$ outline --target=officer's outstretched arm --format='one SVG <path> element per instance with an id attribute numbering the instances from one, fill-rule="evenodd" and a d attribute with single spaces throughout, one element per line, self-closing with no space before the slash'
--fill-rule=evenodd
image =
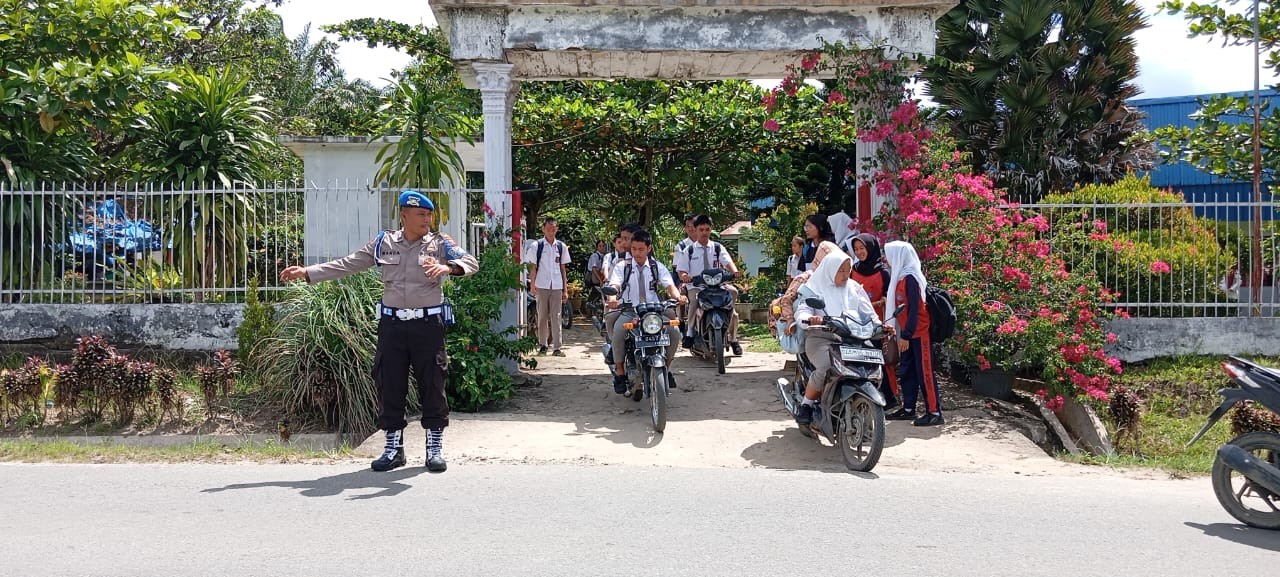
<path id="1" fill-rule="evenodd" d="M 326 262 L 305 267 L 306 277 L 310 283 L 315 283 L 342 278 L 368 269 L 377 264 L 375 253 L 376 244 L 384 238 L 380 235 L 348 256 Z"/>

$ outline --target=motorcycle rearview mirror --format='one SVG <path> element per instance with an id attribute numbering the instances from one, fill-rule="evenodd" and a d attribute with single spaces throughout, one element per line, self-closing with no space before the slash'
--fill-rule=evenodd
<path id="1" fill-rule="evenodd" d="M 818 297 L 809 297 L 805 299 L 805 304 L 809 307 L 815 309 L 825 309 L 825 302 L 822 298 Z"/>
<path id="2" fill-rule="evenodd" d="M 601 293 L 606 296 L 617 296 L 619 292 L 618 289 L 612 286 L 606 286 L 601 287 Z"/>

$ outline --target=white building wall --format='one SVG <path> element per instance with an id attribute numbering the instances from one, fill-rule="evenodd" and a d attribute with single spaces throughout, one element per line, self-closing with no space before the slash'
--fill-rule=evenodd
<path id="1" fill-rule="evenodd" d="M 369 241 L 381 230 L 397 228 L 394 206 L 398 190 L 383 191 L 381 195 L 372 192 L 377 166 L 375 159 L 385 144 L 398 142 L 398 138 L 376 140 L 360 137 L 285 137 L 280 141 L 304 161 L 305 202 L 304 261 L 308 265 L 349 254 Z M 461 243 L 467 239 L 465 217 L 467 213 L 466 194 L 460 190 L 450 194 L 450 220 L 439 228 Z M 462 160 L 464 172 L 484 171 L 483 143 L 470 144 L 459 142 L 454 145 Z M 456 189 L 465 186 L 465 175 L 460 175 L 454 178 Z"/>

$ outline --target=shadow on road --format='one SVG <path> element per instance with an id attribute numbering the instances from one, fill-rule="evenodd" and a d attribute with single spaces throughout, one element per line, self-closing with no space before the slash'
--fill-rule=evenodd
<path id="1" fill-rule="evenodd" d="M 425 470 L 420 468 L 403 468 L 392 472 L 377 472 L 367 469 L 311 480 L 273 481 L 233 484 L 222 487 L 205 489 L 203 493 L 214 493 L 230 490 L 275 487 L 297 489 L 300 495 L 308 497 L 328 497 L 337 496 L 346 491 L 354 492 L 364 489 L 379 489 L 375 492 L 366 494 L 352 494 L 347 500 L 360 500 L 396 496 L 411 487 L 398 481 L 416 476 Z"/>
<path id="2" fill-rule="evenodd" d="M 1272 551 L 1280 552 L 1280 532 L 1250 527 L 1242 524 L 1219 523 L 1209 524 L 1202 524 L 1191 522 L 1184 522 L 1186 526 L 1200 530 L 1206 535 L 1242 544 Z"/>
<path id="3" fill-rule="evenodd" d="M 740 456 L 755 466 L 778 470 L 801 471 L 809 471 L 845 474 L 866 479 L 879 479 L 874 473 L 865 473 L 849 471 L 843 464 L 838 448 L 806 437 L 795 427 L 774 430 L 769 437 L 744 449 Z"/>

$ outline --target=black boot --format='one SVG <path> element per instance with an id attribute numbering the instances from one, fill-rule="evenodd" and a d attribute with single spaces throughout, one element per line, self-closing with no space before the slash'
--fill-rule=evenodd
<path id="1" fill-rule="evenodd" d="M 384 453 L 377 459 L 372 462 L 371 467 L 374 471 L 383 472 L 389 471 L 402 466 L 406 465 L 406 459 L 403 447 L 403 430 L 386 431 L 386 444 L 384 448 Z"/>
<path id="2" fill-rule="evenodd" d="M 681 347 L 687 350 L 692 348 L 694 344 L 694 337 L 686 335 L 682 338 Z"/>
<path id="3" fill-rule="evenodd" d="M 426 468 L 431 472 L 443 472 L 447 469 L 447 465 L 442 453 L 443 428 L 427 429 L 427 438 L 426 447 L 427 451 Z"/>
<path id="4" fill-rule="evenodd" d="M 624 394 L 627 392 L 629 384 L 627 376 L 615 374 L 613 378 L 613 387 L 616 394 Z"/>
<path id="5" fill-rule="evenodd" d="M 739 357 L 743 356 L 743 350 L 739 342 L 735 341 L 730 343 L 730 347 L 734 355 Z"/>
<path id="6" fill-rule="evenodd" d="M 802 404 L 798 410 L 795 418 L 798 425 L 805 426 L 810 425 L 813 421 L 814 405 L 810 404 Z"/>

